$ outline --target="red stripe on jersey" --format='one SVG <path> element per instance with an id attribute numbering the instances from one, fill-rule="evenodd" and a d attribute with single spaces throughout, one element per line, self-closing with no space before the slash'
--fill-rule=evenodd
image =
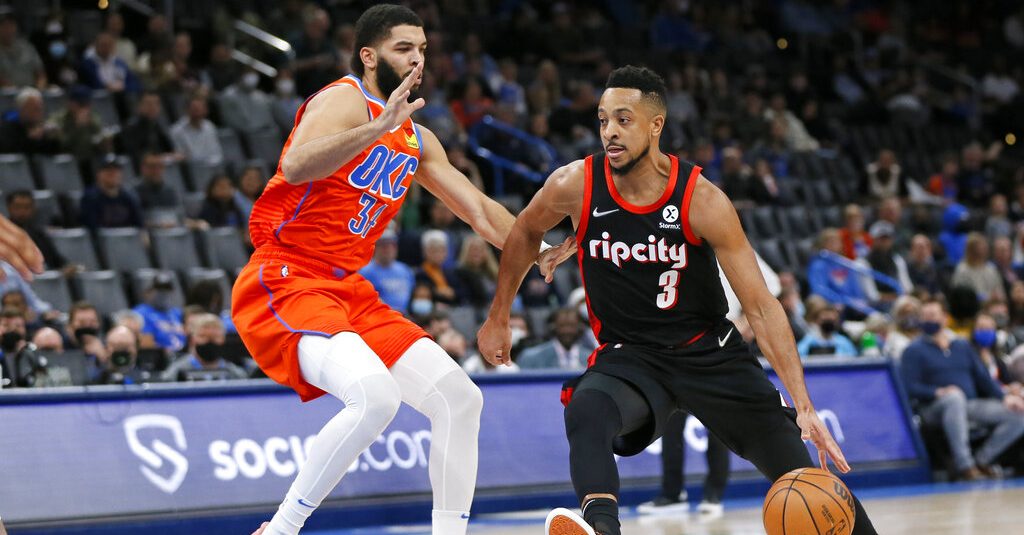
<path id="1" fill-rule="evenodd" d="M 694 165 L 688 179 L 683 199 L 681 210 L 681 216 L 682 228 L 687 241 L 696 246 L 703 245 L 703 240 L 695 235 L 691 227 L 689 215 L 690 207 L 693 191 L 701 173 L 702 169 L 701 167 Z"/>
<path id="2" fill-rule="evenodd" d="M 675 156 L 669 155 L 671 163 L 669 180 L 663 193 L 660 198 L 653 203 L 645 206 L 639 206 L 628 202 L 620 195 L 615 186 L 609 161 L 606 155 L 604 159 L 605 177 L 608 190 L 615 201 L 626 210 L 632 213 L 641 214 L 651 213 L 661 207 L 667 202 L 674 192 L 677 181 L 678 169 L 678 160 Z"/>
<path id="3" fill-rule="evenodd" d="M 578 249 L 582 249 L 582 241 L 585 235 L 587 227 L 589 221 L 590 207 L 592 196 L 592 175 L 593 155 L 586 157 L 584 161 L 585 171 L 585 179 L 583 201 L 580 218 L 577 227 L 576 238 Z"/>
<path id="4" fill-rule="evenodd" d="M 688 346 L 691 345 L 699 340 L 705 335 L 707 334 L 708 330 L 699 333 L 685 343 L 684 346 Z"/>
<path id="5" fill-rule="evenodd" d="M 588 156 L 585 160 L 585 185 L 583 202 L 581 215 L 576 234 L 577 248 L 577 255 L 579 270 L 583 287 L 586 288 L 585 278 L 583 266 L 583 257 L 585 248 L 582 242 L 584 238 L 589 220 L 593 178 L 592 173 L 593 156 Z M 589 294 L 585 292 L 585 296 L 591 328 L 596 338 L 599 338 L 599 334 L 601 329 L 601 321 L 596 317 L 590 304 L 590 299 Z"/>
<path id="6" fill-rule="evenodd" d="M 607 344 L 601 344 L 592 352 L 588 358 L 587 363 L 588 368 L 592 367 L 596 363 L 596 359 L 598 352 L 602 350 Z"/>

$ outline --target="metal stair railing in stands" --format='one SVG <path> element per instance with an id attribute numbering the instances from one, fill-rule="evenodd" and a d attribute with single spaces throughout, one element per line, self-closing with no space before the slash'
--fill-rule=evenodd
<path id="1" fill-rule="evenodd" d="M 505 173 L 507 172 L 535 183 L 542 183 L 557 166 L 559 161 L 557 152 L 551 144 L 541 138 L 532 135 L 487 115 L 478 123 L 471 128 L 468 136 L 467 147 L 469 151 L 487 162 L 491 165 L 494 176 L 494 194 L 500 196 L 505 194 Z M 535 170 L 523 163 L 504 157 L 481 145 L 479 137 L 481 132 L 486 129 L 492 129 L 538 147 L 545 151 L 548 155 L 550 164 L 548 169 L 540 171 Z"/>

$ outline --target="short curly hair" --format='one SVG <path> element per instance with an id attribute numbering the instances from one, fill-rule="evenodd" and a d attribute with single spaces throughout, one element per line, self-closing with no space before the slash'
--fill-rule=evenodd
<path id="1" fill-rule="evenodd" d="M 615 88 L 631 88 L 639 90 L 644 98 L 656 105 L 660 109 L 666 109 L 667 91 L 664 79 L 654 71 L 646 67 L 628 65 L 611 71 L 606 84 L 606 89 Z"/>
<path id="2" fill-rule="evenodd" d="M 355 26 L 355 38 L 353 56 L 351 60 L 351 70 L 361 78 L 364 74 L 364 67 L 360 55 L 360 50 L 365 47 L 373 47 L 389 36 L 393 27 L 403 25 L 423 27 L 423 22 L 417 14 L 407 7 L 393 4 L 380 4 L 367 9 L 358 19 Z"/>

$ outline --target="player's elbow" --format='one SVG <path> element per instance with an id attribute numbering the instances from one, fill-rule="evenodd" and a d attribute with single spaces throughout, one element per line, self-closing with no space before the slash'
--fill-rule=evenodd
<path id="1" fill-rule="evenodd" d="M 310 180 L 305 174 L 305 170 L 296 157 L 289 153 L 282 159 L 281 168 L 284 180 L 290 184 L 296 185 L 304 183 Z"/>

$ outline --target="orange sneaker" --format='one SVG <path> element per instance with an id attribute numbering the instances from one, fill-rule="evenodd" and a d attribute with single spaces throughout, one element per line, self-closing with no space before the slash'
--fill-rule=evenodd
<path id="1" fill-rule="evenodd" d="M 577 514 L 565 508 L 556 508 L 550 512 L 546 519 L 545 530 L 545 535 L 596 535 L 595 531 Z"/>

